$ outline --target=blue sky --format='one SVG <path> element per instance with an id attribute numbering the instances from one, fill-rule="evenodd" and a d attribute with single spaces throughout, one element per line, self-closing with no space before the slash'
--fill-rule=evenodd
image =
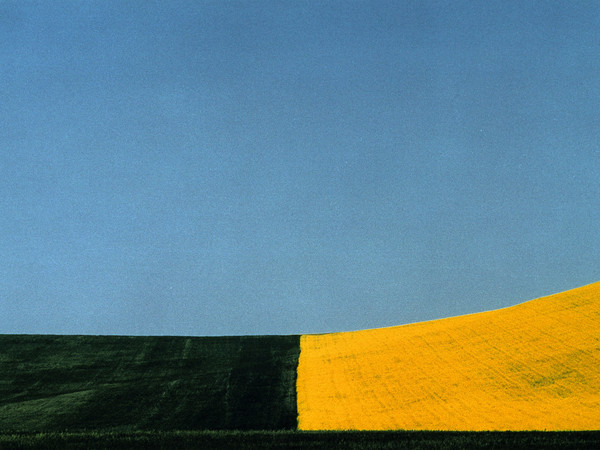
<path id="1" fill-rule="evenodd" d="M 3 1 L 0 5 L 0 333 L 185 335 L 282 334 L 327 332 L 389 326 L 499 308 L 600 280 L 600 33 L 600 3 L 592 1 L 250 1 L 169 1 Z"/>

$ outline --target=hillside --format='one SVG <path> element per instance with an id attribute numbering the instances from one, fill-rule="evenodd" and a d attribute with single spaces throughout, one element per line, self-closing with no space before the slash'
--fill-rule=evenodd
<path id="1" fill-rule="evenodd" d="M 0 339 L 0 431 L 15 430 L 41 430 L 88 429 L 119 430 L 226 429 L 294 429 L 296 425 L 295 381 L 298 353 L 298 336 L 230 337 L 201 338 L 162 337 L 65 336 L 2 335 Z"/>
<path id="2" fill-rule="evenodd" d="M 395 429 L 484 430 L 573 430 L 600 429 L 600 282 L 566 292 L 534 300 L 506 309 L 390 328 L 331 334 L 302 336 L 297 381 L 299 428 L 305 430 L 336 429 L 391 430 Z"/>
<path id="3" fill-rule="evenodd" d="M 600 282 L 499 310 L 389 328 L 317 335 L 287 336 L 173 337 L 0 335 L 0 433 L 15 431 L 94 430 L 128 432 L 139 430 L 370 430 L 600 430 Z"/>

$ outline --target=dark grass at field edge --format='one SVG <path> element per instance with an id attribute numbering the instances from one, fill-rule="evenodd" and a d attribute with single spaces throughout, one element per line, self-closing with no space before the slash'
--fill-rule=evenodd
<path id="1" fill-rule="evenodd" d="M 156 431 L 114 432 L 92 431 L 87 432 L 9 433 L 0 434 L 0 449 L 185 449 L 198 449 L 202 448 L 219 449 L 285 449 L 290 448 L 313 449 L 321 448 L 334 449 L 515 449 L 600 449 L 600 431 L 569 432 L 450 432 L 407 431 L 375 432 L 352 431 L 348 432 L 303 432 L 282 430 L 275 431 Z"/>

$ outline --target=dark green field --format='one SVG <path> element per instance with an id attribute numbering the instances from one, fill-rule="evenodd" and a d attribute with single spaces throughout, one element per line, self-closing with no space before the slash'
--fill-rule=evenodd
<path id="1" fill-rule="evenodd" d="M 299 349 L 299 336 L 214 337 L 210 338 L 0 335 L 0 449 L 76 449 L 85 448 L 126 449 L 183 449 L 206 448 L 217 449 L 304 448 L 377 449 L 488 449 L 513 448 L 600 449 L 600 432 L 523 432 L 515 433 L 399 432 L 298 432 L 295 383 Z"/>
<path id="2" fill-rule="evenodd" d="M 173 337 L 52 336 L 0 335 L 0 432 L 15 431 L 109 430 L 116 431 L 149 430 L 202 430 L 295 429 L 297 422 L 295 381 L 299 347 L 299 336 L 185 338 Z"/>

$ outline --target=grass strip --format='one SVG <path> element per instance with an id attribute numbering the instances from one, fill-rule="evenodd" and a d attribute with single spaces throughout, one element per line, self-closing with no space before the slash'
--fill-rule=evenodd
<path id="1" fill-rule="evenodd" d="M 291 448 L 314 449 L 320 448 L 337 449 L 526 449 L 534 448 L 555 449 L 600 449 L 600 431 L 558 432 L 447 432 L 413 431 L 374 432 L 370 431 L 330 432 L 298 432 L 282 430 L 277 431 L 154 431 L 116 432 L 91 431 L 87 432 L 15 433 L 0 434 L 0 449 L 173 449 L 198 449 L 202 448 L 221 449 L 287 449 Z"/>

